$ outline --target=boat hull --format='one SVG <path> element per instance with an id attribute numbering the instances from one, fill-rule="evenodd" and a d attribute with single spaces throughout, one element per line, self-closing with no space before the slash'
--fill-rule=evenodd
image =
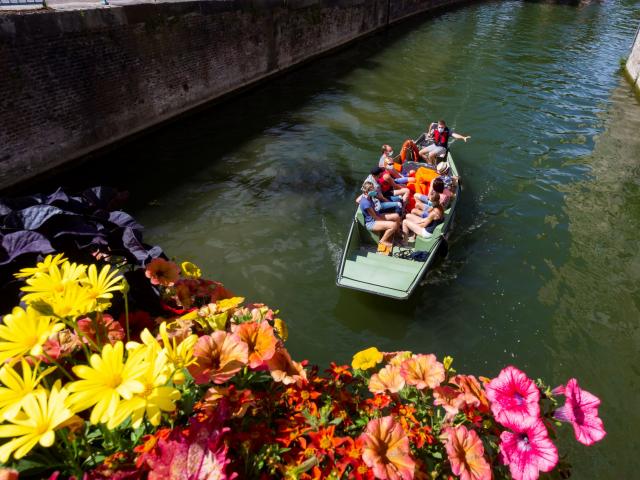
<path id="1" fill-rule="evenodd" d="M 446 241 L 446 236 L 450 230 L 460 194 L 459 188 L 445 213 L 444 222 L 437 227 L 430 239 L 417 238 L 415 245 L 410 249 L 394 245 L 391 256 L 376 254 L 377 236 L 365 228 L 363 215 L 358 207 L 355 212 L 337 275 L 336 284 L 340 287 L 351 289 L 400 300 L 407 300 L 415 290 L 435 260 L 442 243 Z M 418 251 L 428 253 L 423 261 L 397 257 L 399 253 L 404 257 Z M 449 152 L 447 152 L 447 159 L 451 166 L 451 174 L 457 177 L 458 171 Z M 425 164 L 410 163 L 405 165 L 405 169 L 418 168 L 426 168 Z"/>

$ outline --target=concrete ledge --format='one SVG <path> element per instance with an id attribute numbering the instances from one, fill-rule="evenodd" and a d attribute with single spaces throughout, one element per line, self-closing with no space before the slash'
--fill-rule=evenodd
<path id="1" fill-rule="evenodd" d="M 640 26 L 639 26 L 632 46 L 631 51 L 626 63 L 625 67 L 626 73 L 630 81 L 637 90 L 640 91 Z"/>

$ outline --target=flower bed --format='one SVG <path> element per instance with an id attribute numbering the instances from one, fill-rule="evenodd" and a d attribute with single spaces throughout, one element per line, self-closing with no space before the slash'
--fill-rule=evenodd
<path id="1" fill-rule="evenodd" d="M 287 328 L 276 312 L 261 304 L 249 304 L 227 291 L 222 284 L 201 278 L 200 268 L 188 262 L 179 265 L 157 257 L 142 270 L 128 263 L 87 265 L 68 262 L 60 253 L 15 274 L 24 281 L 22 302 L 0 323 L 0 413 L 2 417 L 0 455 L 4 477 L 115 479 L 336 478 L 396 479 L 433 478 L 489 479 L 494 478 L 535 479 L 544 471 L 567 475 L 568 463 L 559 461 L 555 430 L 563 422 L 572 424 L 577 441 L 589 446 L 606 435 L 598 414 L 599 398 L 580 388 L 575 378 L 553 390 L 510 365 L 492 379 L 457 373 L 452 358 L 408 352 L 380 352 L 374 347 L 355 354 L 351 366 L 332 364 L 326 369 L 293 360 L 285 347 Z M 142 291 L 158 305 L 143 311 Z M 147 290 L 131 286 L 126 278 L 144 283 Z"/>

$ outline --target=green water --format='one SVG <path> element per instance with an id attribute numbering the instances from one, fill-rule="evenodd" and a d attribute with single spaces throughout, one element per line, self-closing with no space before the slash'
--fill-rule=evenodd
<path id="1" fill-rule="evenodd" d="M 640 16 L 640 5 L 630 1 L 612 1 L 580 7 L 518 2 L 483 3 L 438 16 L 412 20 L 243 96 L 155 132 L 78 171 L 86 183 L 111 181 L 132 191 L 130 209 L 146 228 L 146 240 L 162 245 L 171 257 L 196 261 L 208 275 L 251 300 L 277 307 L 290 326 L 289 348 L 295 357 L 326 364 L 331 360 L 347 363 L 355 351 L 374 345 L 383 350 L 405 349 L 454 355 L 459 370 L 490 376 L 511 363 L 556 385 L 575 375 L 583 386 L 603 398 L 601 410 L 609 436 L 590 450 L 575 443 L 568 429 L 564 444 L 576 465 L 575 478 L 640 478 L 636 453 L 640 394 L 640 282 L 640 256 L 637 245 L 640 223 L 640 106 L 618 71 L 620 58 L 627 56 Z M 379 145 L 390 142 L 398 152 L 402 141 L 439 116 L 472 140 L 451 146 L 465 182 L 448 258 L 430 273 L 411 300 L 402 303 L 335 288 L 335 274 L 354 209 L 357 187 L 379 156 Z"/>

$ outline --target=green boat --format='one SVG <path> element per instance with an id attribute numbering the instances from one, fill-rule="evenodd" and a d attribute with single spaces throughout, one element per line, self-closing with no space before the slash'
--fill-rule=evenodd
<path id="1" fill-rule="evenodd" d="M 427 238 L 417 237 L 415 244 L 410 247 L 401 247 L 395 241 L 391 256 L 377 254 L 378 235 L 366 229 L 362 211 L 357 206 L 340 264 L 336 282 L 337 286 L 402 300 L 408 299 L 436 259 L 439 250 L 451 228 L 456 206 L 460 198 L 461 189 L 459 186 L 445 213 L 444 221 L 436 227 L 431 237 Z M 431 168 L 424 163 L 406 162 L 403 166 L 403 171 L 421 168 Z M 449 150 L 445 156 L 449 163 L 452 176 L 460 176 Z M 426 144 L 424 133 L 415 143 L 420 147 Z M 426 252 L 418 256 L 422 260 L 413 260 L 409 258 L 416 252 Z"/>

